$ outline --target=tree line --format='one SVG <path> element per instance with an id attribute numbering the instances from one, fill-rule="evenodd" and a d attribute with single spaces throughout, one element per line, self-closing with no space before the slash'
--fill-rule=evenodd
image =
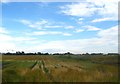
<path id="1" fill-rule="evenodd" d="M 4 55 L 76 55 L 72 53 L 71 52 L 61 53 L 52 53 L 54 54 L 48 53 L 37 52 L 33 53 L 26 53 L 23 51 L 18 51 L 14 53 L 9 52 L 5 53 L 1 53 Z M 117 53 L 106 53 L 108 54 L 100 53 L 90 53 L 92 54 L 88 53 L 84 53 L 86 54 L 76 54 L 79 55 L 120 55 Z"/>

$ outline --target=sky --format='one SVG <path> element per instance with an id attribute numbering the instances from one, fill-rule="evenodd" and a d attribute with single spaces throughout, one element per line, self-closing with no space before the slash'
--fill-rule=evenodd
<path id="1" fill-rule="evenodd" d="M 33 52 L 41 52 L 58 53 L 62 53 L 69 52 L 78 54 L 81 53 L 117 53 L 118 51 L 118 0 L 83 0 L 85 1 L 80 0 L 79 2 L 10 2 L 10 0 L 4 0 L 1 4 L 2 10 L 2 23 L 0 26 L 0 52 L 14 52 L 18 51 Z"/>

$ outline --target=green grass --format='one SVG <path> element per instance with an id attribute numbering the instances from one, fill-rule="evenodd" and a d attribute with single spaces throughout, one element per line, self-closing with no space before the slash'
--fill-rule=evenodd
<path id="1" fill-rule="evenodd" d="M 2 81 L 5 82 L 118 82 L 118 67 L 118 60 L 117 56 L 81 56 L 83 57 L 77 56 L 79 57 L 71 55 L 69 56 L 42 56 L 36 55 L 38 56 L 3 56 L 3 62 Z M 34 68 L 35 67 L 43 65 L 43 69 L 39 68 Z M 34 69 L 32 69 L 33 67 Z"/>

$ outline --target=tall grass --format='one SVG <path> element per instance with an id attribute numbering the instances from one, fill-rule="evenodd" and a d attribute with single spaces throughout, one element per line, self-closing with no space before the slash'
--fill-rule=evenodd
<path id="1" fill-rule="evenodd" d="M 64 57 L 63 57 L 45 56 L 7 56 L 3 57 L 3 73 L 3 77 L 2 81 L 5 82 L 117 82 L 118 80 L 118 70 L 117 57 L 111 56 L 100 56 L 94 57 L 96 56 L 90 57 L 78 57 L 78 60 L 77 58 L 69 57 L 70 58 Z M 40 68 L 38 68 L 31 70 L 30 66 L 31 68 L 36 67 L 34 66 L 39 65 Z M 57 68 L 54 67 L 57 65 Z M 42 72 L 44 71 L 45 73 Z M 59 68 L 58 66 L 59 64 Z"/>

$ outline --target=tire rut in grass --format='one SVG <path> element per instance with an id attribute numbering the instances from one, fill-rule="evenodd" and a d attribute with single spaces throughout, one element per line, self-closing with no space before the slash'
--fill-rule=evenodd
<path id="1" fill-rule="evenodd" d="M 38 63 L 37 65 L 38 61 L 37 61 L 29 68 L 32 70 L 39 68 L 38 67 Z"/>
<path id="2" fill-rule="evenodd" d="M 45 62 L 44 60 L 40 61 L 39 61 L 41 69 L 42 69 L 43 73 L 45 73 L 48 77 L 49 79 L 53 81 L 53 78 L 51 74 L 50 75 L 50 70 L 46 67 Z"/>
<path id="3" fill-rule="evenodd" d="M 38 60 L 40 61 L 36 61 L 30 68 L 32 70 L 38 69 L 42 70 L 43 74 L 44 72 L 46 76 L 47 74 L 47 76 L 50 80 L 54 81 L 52 75 L 50 74 L 50 70 L 46 67 L 45 62 L 44 60 Z"/>

